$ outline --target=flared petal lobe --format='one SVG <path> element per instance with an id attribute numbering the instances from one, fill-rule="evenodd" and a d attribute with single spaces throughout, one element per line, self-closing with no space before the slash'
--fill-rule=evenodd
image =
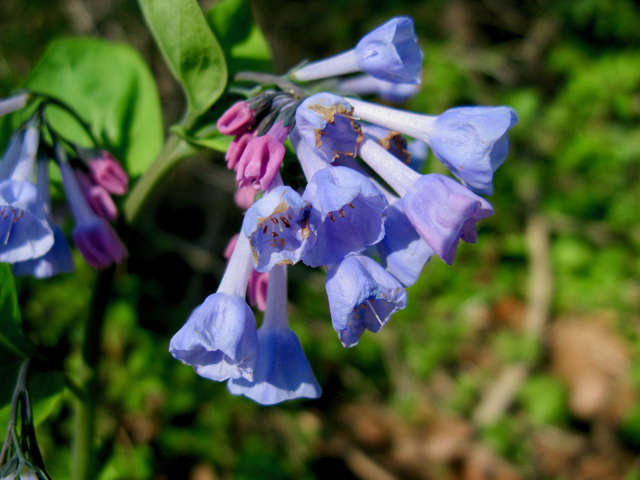
<path id="1" fill-rule="evenodd" d="M 422 66 L 423 55 L 417 43 L 414 27 L 413 20 L 407 17 L 395 17 L 362 38 L 355 48 L 360 69 L 376 78 L 390 82 L 415 84 L 420 82 L 419 74 Z"/>
<path id="2" fill-rule="evenodd" d="M 296 334 L 290 328 L 268 328 L 263 326 L 258 331 L 258 348 L 259 354 L 254 373 L 253 382 L 243 379 L 234 379 L 227 384 L 231 393 L 237 395 L 244 395 L 263 405 L 273 405 L 284 401 L 302 398 L 318 398 L 321 394 L 321 389 L 316 380 Z"/>
<path id="3" fill-rule="evenodd" d="M 389 206 L 389 214 L 385 225 L 386 235 L 377 245 L 381 265 L 406 287 L 413 285 L 417 280 L 424 266 L 435 252 L 416 230 L 402 210 L 402 202 L 398 201 Z"/>
<path id="4" fill-rule="evenodd" d="M 348 167 L 337 166 L 322 169 L 316 172 L 305 189 L 302 198 L 313 206 L 310 223 L 315 226 L 317 233 L 316 242 L 303 257 L 303 263 L 313 267 L 335 264 L 350 254 L 362 252 L 369 246 L 375 244 L 383 238 L 385 233 L 384 223 L 387 215 L 388 203 L 384 195 L 363 175 Z"/>
<path id="5" fill-rule="evenodd" d="M 374 260 L 364 256 L 350 256 L 331 268 L 327 275 L 325 284 L 328 297 L 333 327 L 339 335 L 340 340 L 345 347 L 351 347 L 357 344 L 362 333 L 367 329 L 373 332 L 379 331 L 388 321 L 391 315 L 398 310 L 405 308 L 407 300 L 406 292 L 400 282 L 383 268 Z"/>
<path id="6" fill-rule="evenodd" d="M 282 186 L 275 188 L 260 199 L 248 209 L 243 222 L 243 232 L 249 239 L 253 255 L 256 270 L 260 272 L 269 271 L 274 265 L 283 264 L 294 264 L 298 262 L 309 248 L 315 243 L 316 235 L 314 228 L 309 222 L 309 218 L 312 207 L 306 202 L 290 187 Z"/>
<path id="7" fill-rule="evenodd" d="M 47 220 L 43 202 L 39 196 L 36 186 L 30 182 L 10 180 L 0 181 L 0 262 L 7 263 L 15 263 L 43 256 L 50 250 L 54 243 L 54 235 Z"/>
<path id="8" fill-rule="evenodd" d="M 493 208 L 488 202 L 451 178 L 437 174 L 423 175 L 406 194 L 402 200 L 402 209 L 418 232 L 441 258 L 446 264 L 451 264 L 455 258 L 457 247 L 460 239 L 470 243 L 475 243 L 477 239 L 476 222 L 493 214 Z"/>
<path id="9" fill-rule="evenodd" d="M 516 125 L 518 119 L 516 113 L 509 107 L 502 106 L 498 107 L 460 107 L 451 109 L 438 116 L 429 139 L 429 143 L 435 156 L 471 189 L 481 194 L 493 194 L 492 180 L 494 171 L 504 162 L 509 150 L 507 131 Z"/>
<path id="10" fill-rule="evenodd" d="M 255 317 L 244 299 L 239 296 L 216 293 L 211 295 L 198 307 L 194 310 L 184 325 L 171 339 L 169 351 L 177 359 L 193 367 L 198 374 L 206 378 L 217 381 L 243 377 L 252 380 L 258 349 Z"/>
<path id="11" fill-rule="evenodd" d="M 64 233 L 56 224 L 48 223 L 54 234 L 54 243 L 51 249 L 42 256 L 29 260 L 12 264 L 12 272 L 14 276 L 32 276 L 39 279 L 48 278 L 61 273 L 69 273 L 74 271 L 74 264 L 71 249 Z"/>
<path id="12" fill-rule="evenodd" d="M 255 121 L 254 112 L 249 108 L 249 104 L 244 101 L 239 101 L 223 113 L 217 122 L 217 129 L 224 135 L 241 135 L 248 131 Z"/>

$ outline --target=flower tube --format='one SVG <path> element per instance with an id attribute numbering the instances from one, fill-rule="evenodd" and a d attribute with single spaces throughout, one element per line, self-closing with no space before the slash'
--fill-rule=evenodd
<path id="1" fill-rule="evenodd" d="M 470 188 L 481 194 L 491 194 L 493 190 L 492 180 L 494 171 L 503 163 L 508 153 L 509 146 L 507 133 L 518 121 L 516 113 L 510 108 L 505 106 L 493 107 L 459 107 L 450 109 L 438 116 L 423 115 L 380 106 L 354 99 L 349 99 L 349 103 L 354 107 L 354 116 L 426 142 L 431 148 L 435 156 L 457 177 Z"/>
<path id="2" fill-rule="evenodd" d="M 308 81 L 361 71 L 381 80 L 397 83 L 420 83 L 419 73 L 422 65 L 423 55 L 417 43 L 417 39 L 415 34 L 413 20 L 407 17 L 395 17 L 363 37 L 354 49 L 324 60 L 310 63 L 303 66 L 291 74 L 292 79 L 302 81 Z"/>
<path id="3" fill-rule="evenodd" d="M 272 405 L 284 401 L 302 398 L 318 398 L 321 394 L 321 389 L 316 380 L 297 336 L 289 327 L 287 311 L 287 278 L 285 265 L 277 265 L 270 271 L 267 299 L 267 307 L 263 322 L 257 333 L 258 343 L 258 355 L 252 381 L 242 378 L 231 379 L 228 383 L 229 391 L 235 395 L 244 395 L 263 405 Z"/>

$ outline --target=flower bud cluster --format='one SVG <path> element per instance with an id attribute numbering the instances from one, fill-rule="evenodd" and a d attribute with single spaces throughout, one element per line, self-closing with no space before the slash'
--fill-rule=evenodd
<path id="1" fill-rule="evenodd" d="M 508 107 L 457 107 L 435 116 L 406 112 L 352 98 L 346 93 L 371 93 L 403 99 L 415 92 L 423 57 L 415 36 L 412 19 L 398 16 L 364 37 L 354 49 L 331 58 L 306 64 L 289 74 L 290 89 L 264 86 L 259 94 L 234 104 L 216 123 L 220 132 L 235 137 L 226 155 L 228 168 L 235 170 L 239 188 L 263 189 L 261 199 L 243 203 L 248 209 L 230 262 L 217 292 L 196 309 L 170 343 L 170 352 L 179 360 L 194 367 L 198 374 L 216 381 L 228 380 L 230 393 L 245 395 L 264 405 L 296 398 L 316 398 L 321 393 L 304 353 L 287 320 L 286 268 L 296 263 L 327 267 L 326 288 L 333 327 L 344 347 L 355 347 L 364 331 L 378 332 L 394 313 L 407 305 L 406 288 L 417 280 L 424 265 L 436 254 L 448 265 L 454 261 L 460 240 L 470 243 L 477 242 L 476 223 L 494 213 L 490 203 L 478 194 L 491 194 L 493 173 L 503 163 L 508 151 L 507 131 L 517 123 L 516 113 Z M 258 329 L 245 297 L 252 272 L 269 273 L 264 324 Z M 284 184 L 279 172 L 285 153 L 284 141 L 288 136 L 307 183 L 302 192 Z M 410 167 L 423 164 L 427 147 L 455 178 L 438 174 L 422 174 Z M 341 94 L 320 91 L 312 81 L 354 73 L 364 71 L 364 76 L 341 78 L 336 84 Z M 411 152 L 418 152 L 421 161 L 410 162 Z"/>

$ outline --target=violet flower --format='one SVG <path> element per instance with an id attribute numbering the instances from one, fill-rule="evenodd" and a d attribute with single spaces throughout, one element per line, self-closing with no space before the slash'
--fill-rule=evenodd
<path id="1" fill-rule="evenodd" d="M 325 282 L 333 325 L 344 347 L 351 347 L 357 344 L 363 332 L 368 329 L 373 332 L 379 331 L 388 321 L 391 315 L 398 310 L 405 308 L 407 300 L 406 292 L 398 280 L 384 269 L 374 260 L 365 256 L 356 255 L 347 257 L 341 262 L 330 267 Z"/>
<path id="2" fill-rule="evenodd" d="M 253 313 L 245 300 L 248 279 L 252 269 L 252 254 L 246 237 L 240 236 L 217 292 L 211 295 L 198 307 L 191 314 L 184 325 L 173 337 L 170 342 L 169 351 L 178 360 L 193 367 L 197 374 L 206 378 L 217 381 L 243 377 L 252 381 L 258 350 L 258 342 L 256 332 L 256 321 Z"/>
<path id="3" fill-rule="evenodd" d="M 297 336 L 289 327 L 287 311 L 287 288 L 286 265 L 274 266 L 270 273 L 266 312 L 262 324 L 257 333 L 258 343 L 258 354 L 252 381 L 242 378 L 231 379 L 228 383 L 229 391 L 235 395 L 244 395 L 263 405 L 273 405 L 284 401 L 302 398 L 318 398 L 321 394 L 321 389 L 316 380 Z"/>
<path id="4" fill-rule="evenodd" d="M 118 214 L 118 210 L 110 194 L 103 186 L 96 183 L 86 174 L 78 169 L 74 169 L 75 176 L 87 201 L 96 215 L 108 221 L 113 221 L 117 219 Z"/>
<path id="5" fill-rule="evenodd" d="M 386 219 L 388 204 L 384 196 L 365 176 L 350 168 L 338 166 L 332 166 L 314 153 L 305 141 L 293 134 L 291 139 L 308 182 L 301 199 L 312 205 L 310 224 L 316 230 L 317 238 L 314 245 L 310 246 L 302 258 L 303 262 L 312 267 L 335 264 L 340 261 L 347 255 L 364 251 L 367 247 L 380 241 L 385 235 L 384 223 Z"/>
<path id="6" fill-rule="evenodd" d="M 248 290 L 249 304 L 253 307 L 255 307 L 264 312 L 266 308 L 267 291 L 269 272 L 259 272 L 253 269 L 248 281 Z M 235 234 L 229 242 L 224 252 L 224 257 L 229 260 L 236 246 L 239 234 Z"/>
<path id="7" fill-rule="evenodd" d="M 37 127 L 29 126 L 24 133 L 15 134 L 0 164 L 0 262 L 9 263 L 14 263 L 40 257 L 47 253 L 54 244 L 54 236 L 47 220 L 43 202 L 38 193 L 36 186 L 32 183 L 35 165 L 35 158 L 39 142 L 39 133 Z"/>
<path id="8" fill-rule="evenodd" d="M 50 184 L 49 173 L 49 159 L 44 156 L 39 156 L 38 161 L 36 177 L 36 185 L 40 198 L 43 203 L 47 220 L 50 228 L 53 232 L 54 242 L 50 250 L 42 256 L 30 260 L 14 263 L 12 267 L 13 276 L 33 276 L 40 279 L 48 278 L 61 273 L 68 273 L 74 271 L 74 264 L 71 250 L 65 235 L 63 231 L 54 222 L 51 213 Z"/>
<path id="9" fill-rule="evenodd" d="M 380 106 L 354 99 L 348 99 L 354 109 L 354 116 L 415 138 L 427 142 L 438 159 L 468 187 L 481 194 L 491 194 L 493 190 L 492 181 L 493 173 L 505 160 L 509 146 L 507 133 L 517 122 L 517 114 L 510 108 L 505 106 L 493 107 L 459 107 L 450 109 L 438 116 L 422 115 Z"/>
<path id="10" fill-rule="evenodd" d="M 338 91 L 358 95 L 377 95 L 387 101 L 397 103 L 403 102 L 414 96 L 419 92 L 420 88 L 418 84 L 396 83 L 378 79 L 369 75 L 360 75 L 358 76 L 349 78 L 339 81 L 336 87 Z"/>
<path id="11" fill-rule="evenodd" d="M 474 243 L 477 238 L 475 227 L 476 222 L 493 214 L 493 209 L 488 202 L 451 178 L 436 174 L 420 175 L 388 152 L 374 141 L 365 138 L 360 147 L 360 155 L 402 198 L 402 209 L 413 226 L 445 263 L 452 264 L 460 238 L 469 243 Z"/>
<path id="12" fill-rule="evenodd" d="M 247 211 L 244 218 L 242 231 L 245 236 L 249 238 L 256 270 L 260 272 L 270 271 L 277 264 L 294 264 L 298 262 L 309 248 L 315 243 L 316 237 L 315 227 L 309 225 L 309 217 L 312 207 L 294 190 L 289 186 L 275 186 L 259 200 L 252 205 Z"/>
<path id="13" fill-rule="evenodd" d="M 310 63 L 303 66 L 291 74 L 292 79 L 302 81 L 308 81 L 361 71 L 379 79 L 397 83 L 420 83 L 419 73 L 422 65 L 423 55 L 417 43 L 417 39 L 415 34 L 413 20 L 407 17 L 395 17 L 363 37 L 354 49 L 324 60 Z"/>
<path id="14" fill-rule="evenodd" d="M 72 234 L 74 242 L 87 262 L 94 268 L 99 269 L 105 268 L 114 262 L 120 263 L 128 256 L 128 252 L 115 231 L 109 223 L 95 214 L 85 198 L 72 168 L 66 160 L 66 155 L 59 145 L 57 147 L 58 165 L 60 169 L 67 198 L 76 222 L 76 226 Z"/>
<path id="15" fill-rule="evenodd" d="M 339 155 L 355 156 L 358 143 L 362 138 L 360 125 L 352 117 L 353 107 L 342 97 L 329 93 L 319 93 L 308 98 L 299 106 L 296 112 L 296 128 L 299 135 L 315 153 L 319 155 L 329 162 L 334 161 Z"/>

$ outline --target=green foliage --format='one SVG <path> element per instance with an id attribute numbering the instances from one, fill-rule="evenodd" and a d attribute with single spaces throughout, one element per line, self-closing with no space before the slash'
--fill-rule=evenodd
<path id="1" fill-rule="evenodd" d="M 94 134 L 104 146 L 120 159 L 131 176 L 143 174 L 161 149 L 163 138 L 160 104 L 154 80 L 144 61 L 136 51 L 127 45 L 86 38 L 60 40 L 54 41 L 24 84 L 28 89 L 46 94 L 63 101 L 76 110 L 84 120 L 90 124 Z M 87 135 L 78 123 L 67 113 L 56 107 L 49 107 L 47 111 L 52 124 L 64 137 L 85 146 L 91 146 Z"/>
<path id="2" fill-rule="evenodd" d="M 29 357 L 33 351 L 33 345 L 24 335 L 22 328 L 21 319 L 15 284 L 10 265 L 0 263 L 0 365 L 6 365 L 11 362 L 21 361 Z M 13 381 L 9 379 L 9 384 Z M 4 376 L 1 378 L 8 378 Z"/>
<path id="3" fill-rule="evenodd" d="M 146 22 L 154 37 L 170 70 L 181 85 L 187 98 L 189 116 L 195 117 L 203 113 L 223 94 L 227 81 L 227 68 L 222 49 L 207 23 L 200 7 L 195 0 L 138 0 Z"/>
<path id="4" fill-rule="evenodd" d="M 540 425 L 550 424 L 557 425 L 564 423 L 569 415 L 567 394 L 565 385 L 558 379 L 550 375 L 543 374 L 529 378 L 519 391 L 519 399 L 523 403 L 529 418 L 533 424 Z"/>

